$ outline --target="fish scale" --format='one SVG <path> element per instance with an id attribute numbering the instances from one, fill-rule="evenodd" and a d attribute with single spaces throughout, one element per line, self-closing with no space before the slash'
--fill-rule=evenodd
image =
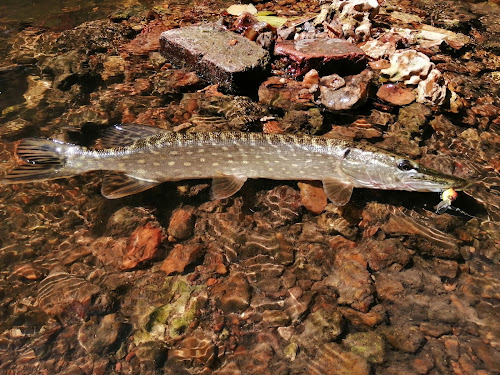
<path id="1" fill-rule="evenodd" d="M 30 138 L 21 141 L 17 149 L 17 156 L 26 163 L 20 165 L 3 179 L 3 183 L 18 183 L 65 177 L 94 170 L 109 171 L 103 182 L 102 193 L 109 198 L 118 198 L 146 190 L 163 182 L 190 179 L 213 178 L 212 197 L 218 199 L 227 197 L 237 192 L 248 178 L 262 178 L 278 180 L 321 180 L 328 198 L 337 205 L 344 205 L 349 201 L 353 188 L 368 188 L 415 191 L 440 191 L 450 188 L 458 189 L 466 185 L 466 181 L 425 168 L 401 156 L 370 145 L 343 140 L 316 136 L 235 132 L 200 132 L 180 133 L 144 126 L 128 124 L 111 127 L 101 140 L 102 149 L 91 149 L 51 140 Z"/>

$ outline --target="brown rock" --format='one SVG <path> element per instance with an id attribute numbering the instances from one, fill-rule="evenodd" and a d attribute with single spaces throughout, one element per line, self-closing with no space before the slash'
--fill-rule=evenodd
<path id="1" fill-rule="evenodd" d="M 192 234 L 194 227 L 195 222 L 195 218 L 192 212 L 183 208 L 181 208 L 174 211 L 170 220 L 169 226 L 167 231 L 169 235 L 179 240 L 187 239 Z"/>
<path id="2" fill-rule="evenodd" d="M 393 279 L 388 275 L 384 273 L 377 273 L 375 285 L 377 293 L 378 298 L 382 301 L 395 301 L 401 297 L 405 293 L 405 289 L 401 283 L 397 280 Z"/>
<path id="3" fill-rule="evenodd" d="M 352 70 L 360 67 L 365 58 L 365 52 L 355 45 L 343 39 L 332 38 L 324 39 L 308 39 L 286 40 L 276 43 L 274 53 L 278 56 L 285 56 L 289 67 L 289 71 L 293 76 L 297 77 L 307 73 L 310 69 L 315 69 L 324 74 L 330 74 L 340 70 L 345 71 L 346 65 Z"/>
<path id="4" fill-rule="evenodd" d="M 210 339 L 201 331 L 198 330 L 193 334 L 181 341 L 180 347 L 169 351 L 169 361 L 173 359 L 179 361 L 189 362 L 193 365 L 199 365 L 210 366 L 216 358 L 215 353 L 215 346 Z"/>
<path id="5" fill-rule="evenodd" d="M 43 276 L 41 271 L 36 268 L 31 264 L 29 263 L 25 263 L 27 264 L 17 264 L 15 265 L 12 273 L 11 272 L 11 276 L 15 276 L 29 280 L 35 280 L 39 279 Z"/>
<path id="6" fill-rule="evenodd" d="M 159 49 L 160 45 L 160 35 L 165 31 L 166 27 L 162 22 L 158 21 L 154 21 L 149 24 L 129 43 L 125 44 L 121 47 L 123 51 L 132 55 L 146 55 L 150 53 Z"/>
<path id="7" fill-rule="evenodd" d="M 439 337 L 452 331 L 451 327 L 443 324 L 437 323 L 426 322 L 422 322 L 420 325 L 420 330 L 425 336 Z"/>
<path id="8" fill-rule="evenodd" d="M 366 360 L 360 356 L 344 349 L 339 344 L 333 343 L 327 343 L 320 347 L 317 353 L 316 359 L 307 364 L 308 371 L 305 373 L 329 375 L 368 375 L 370 372 L 370 368 Z"/>
<path id="9" fill-rule="evenodd" d="M 392 104 L 400 106 L 409 104 L 416 99 L 411 89 L 403 87 L 398 84 L 383 84 L 376 93 L 377 97 L 383 100 Z"/>
<path id="10" fill-rule="evenodd" d="M 321 94 L 320 99 L 322 104 L 329 110 L 336 111 L 350 109 L 358 106 L 364 104 L 367 98 L 369 84 L 373 74 L 371 70 L 367 69 L 357 75 L 349 76 L 345 78 L 345 86 L 338 89 L 332 89 L 331 87 L 320 85 L 320 90 Z"/>
<path id="11" fill-rule="evenodd" d="M 117 320 L 117 314 L 109 314 L 100 319 L 96 316 L 93 316 L 87 321 L 82 324 L 78 332 L 78 340 L 81 346 L 89 353 L 101 353 L 110 349 L 110 346 L 114 344 L 118 339 L 120 331 L 123 325 L 121 322 Z"/>
<path id="12" fill-rule="evenodd" d="M 416 352 L 421 345 L 424 340 L 424 336 L 420 331 L 418 327 L 412 326 L 398 326 L 396 327 L 389 327 L 384 330 L 383 333 L 388 342 L 397 349 L 408 353 L 412 353 Z"/>
<path id="13" fill-rule="evenodd" d="M 307 109 L 315 106 L 314 101 L 314 93 L 304 86 L 303 83 L 289 78 L 279 77 L 273 77 L 275 76 L 269 78 L 260 85 L 258 92 L 260 103 L 277 108 L 281 108 L 289 110 L 298 110 Z"/>
<path id="14" fill-rule="evenodd" d="M 213 286 L 211 291 L 212 296 L 215 298 L 217 306 L 225 312 L 242 312 L 250 305 L 251 292 L 250 287 L 244 275 L 240 273 L 232 274 L 221 282 Z"/>
<path id="15" fill-rule="evenodd" d="M 321 183 L 322 182 L 310 181 L 306 182 L 299 182 L 298 185 L 301 195 L 302 203 L 307 210 L 313 213 L 319 214 L 324 210 L 327 204 L 327 198 Z"/>
<path id="16" fill-rule="evenodd" d="M 447 260 L 436 258 L 433 259 L 434 270 L 435 269 L 437 274 L 442 277 L 446 277 L 452 279 L 456 277 L 458 272 L 459 266 L 457 262 L 455 261 Z"/>
<path id="17" fill-rule="evenodd" d="M 354 326 L 359 328 L 364 329 L 375 326 L 381 323 L 385 320 L 385 313 L 381 305 L 375 305 L 369 312 L 365 313 L 360 312 L 356 310 L 346 307 L 341 307 L 340 310 L 345 318 Z"/>
<path id="18" fill-rule="evenodd" d="M 332 286 L 338 290 L 339 294 L 338 302 L 341 304 L 347 304 L 356 309 L 363 312 L 367 312 L 374 299 L 373 293 L 374 289 L 371 277 L 368 271 L 358 261 L 346 260 L 337 268 L 337 267 L 332 275 L 327 277 L 325 280 L 326 285 Z"/>
<path id="19" fill-rule="evenodd" d="M 127 246 L 127 252 L 123 258 L 121 269 L 131 269 L 146 261 L 153 259 L 157 254 L 160 245 L 162 241 L 162 230 L 150 223 L 136 229 L 129 238 Z"/>
<path id="20" fill-rule="evenodd" d="M 201 244 L 176 244 L 162 264 L 160 269 L 168 275 L 176 272 L 180 273 L 184 271 L 185 267 L 192 263 L 201 257 L 203 253 L 203 248 Z"/>
<path id="21" fill-rule="evenodd" d="M 75 315 L 85 316 L 91 304 L 92 298 L 99 293 L 101 289 L 96 285 L 92 284 L 81 278 L 62 271 L 54 271 L 39 283 L 37 300 L 39 307 L 47 314 L 51 316 L 57 316 L 68 310 L 73 309 Z"/>

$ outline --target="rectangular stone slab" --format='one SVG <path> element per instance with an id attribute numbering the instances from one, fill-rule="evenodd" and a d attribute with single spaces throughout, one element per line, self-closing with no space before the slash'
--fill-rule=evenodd
<path id="1" fill-rule="evenodd" d="M 229 91 L 247 91 L 252 88 L 257 88 L 261 80 L 265 79 L 270 59 L 269 53 L 257 44 L 240 35 L 209 24 L 184 27 L 163 32 L 160 38 L 160 51 L 163 56 L 175 65 L 195 70 L 199 75 Z"/>
<path id="2" fill-rule="evenodd" d="M 324 75 L 342 72 L 343 73 L 357 73 L 364 68 L 366 55 L 364 51 L 352 43 L 346 40 L 334 38 L 328 38 L 324 39 L 309 39 L 287 40 L 276 43 L 274 51 L 275 55 L 285 57 L 289 66 L 288 73 L 297 77 L 302 75 L 314 68 Z"/>

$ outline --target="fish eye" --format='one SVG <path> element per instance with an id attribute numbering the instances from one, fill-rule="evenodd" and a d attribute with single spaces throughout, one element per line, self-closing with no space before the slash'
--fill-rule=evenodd
<path id="1" fill-rule="evenodd" d="M 414 169 L 414 167 L 412 163 L 408 160 L 403 160 L 398 163 L 398 169 L 402 170 L 403 171 L 409 171 L 413 169 Z"/>

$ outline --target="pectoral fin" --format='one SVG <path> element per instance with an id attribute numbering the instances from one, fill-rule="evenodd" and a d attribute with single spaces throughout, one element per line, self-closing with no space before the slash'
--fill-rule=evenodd
<path id="1" fill-rule="evenodd" d="M 331 179 L 323 180 L 323 187 L 325 192 L 327 196 L 335 205 L 339 206 L 343 206 L 348 203 L 351 197 L 353 189 L 353 185 L 351 183 L 347 183 L 340 180 Z"/>
<path id="2" fill-rule="evenodd" d="M 211 191 L 211 199 L 221 199 L 229 197 L 239 191 L 247 179 L 246 177 L 241 177 L 229 175 L 218 175 L 213 178 L 212 182 Z"/>
<path id="3" fill-rule="evenodd" d="M 151 180 L 138 179 L 121 172 L 109 172 L 104 178 L 101 189 L 101 192 L 103 196 L 109 199 L 116 199 L 141 192 L 154 187 L 161 183 L 160 182 Z"/>

